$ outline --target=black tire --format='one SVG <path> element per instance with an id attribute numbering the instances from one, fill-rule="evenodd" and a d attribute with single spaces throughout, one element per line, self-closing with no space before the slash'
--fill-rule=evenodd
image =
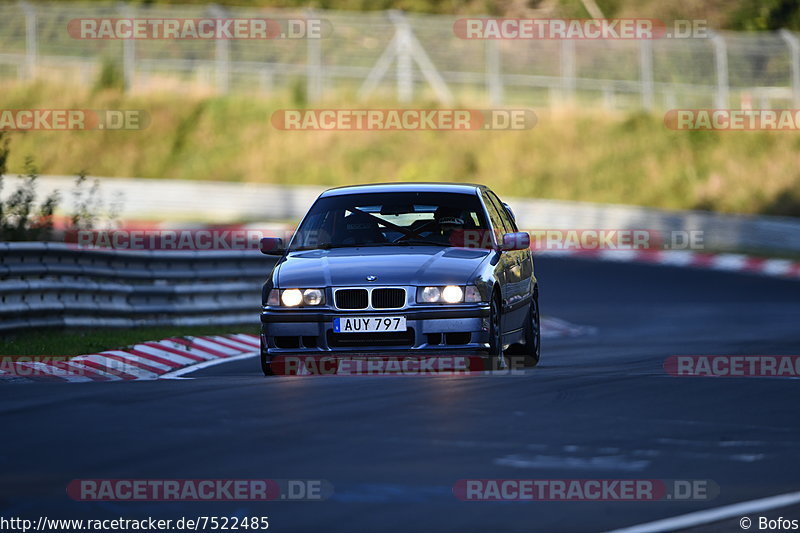
<path id="1" fill-rule="evenodd" d="M 496 294 L 491 300 L 490 313 L 490 320 L 488 366 L 488 370 L 497 370 L 507 368 L 507 363 L 503 351 L 501 324 L 501 310 L 499 298 Z"/>
<path id="2" fill-rule="evenodd" d="M 540 315 L 538 301 L 538 288 L 536 288 L 532 297 L 531 305 L 526 323 L 524 353 L 525 358 L 524 361 L 525 366 L 534 367 L 539 363 L 541 350 Z"/>
<path id="3" fill-rule="evenodd" d="M 540 318 L 538 302 L 538 289 L 534 289 L 534 293 L 532 297 L 530 307 L 525 320 L 523 342 L 510 346 L 506 352 L 506 357 L 513 368 L 530 367 L 536 366 L 539 363 L 541 347 Z"/>
<path id="4" fill-rule="evenodd" d="M 268 361 L 268 355 L 266 351 L 264 344 L 263 336 L 260 336 L 261 338 L 260 358 L 262 370 L 265 376 L 273 376 L 274 374 L 271 365 Z"/>

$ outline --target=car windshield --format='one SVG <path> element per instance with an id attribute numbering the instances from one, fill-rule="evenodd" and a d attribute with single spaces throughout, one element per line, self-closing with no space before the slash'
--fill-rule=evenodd
<path id="1" fill-rule="evenodd" d="M 292 240 L 290 251 L 359 246 L 404 246 L 415 245 L 438 246 L 460 246 L 490 248 L 492 244 L 482 206 L 477 195 L 433 192 L 367 193 L 324 197 L 317 200 L 308 213 Z"/>

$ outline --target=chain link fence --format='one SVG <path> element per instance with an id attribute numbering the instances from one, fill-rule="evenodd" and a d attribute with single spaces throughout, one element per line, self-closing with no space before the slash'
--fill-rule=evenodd
<path id="1" fill-rule="evenodd" d="M 707 38 L 634 40 L 466 40 L 455 36 L 452 26 L 458 17 L 387 12 L 352 12 L 231 8 L 215 6 L 148 6 L 113 3 L 31 3 L 25 1 L 0 3 L 0 80 L 44 80 L 93 86 L 104 68 L 114 67 L 127 91 L 156 90 L 230 92 L 270 95 L 293 95 L 294 100 L 312 103 L 378 99 L 393 101 L 481 102 L 492 105 L 552 106 L 557 105 L 597 106 L 615 109 L 727 107 L 778 108 L 800 107 L 800 39 L 789 31 L 756 33 L 711 32 Z M 97 18 L 290 18 L 323 19 L 333 31 L 322 38 L 258 40 L 82 40 L 71 37 L 66 28 L 72 19 Z"/>

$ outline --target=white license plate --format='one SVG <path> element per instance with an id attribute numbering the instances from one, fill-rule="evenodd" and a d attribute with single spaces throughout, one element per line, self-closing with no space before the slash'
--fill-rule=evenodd
<path id="1" fill-rule="evenodd" d="M 376 332 L 390 332 L 407 331 L 405 316 L 379 317 L 355 317 L 344 317 L 334 318 L 333 323 L 333 330 L 337 333 L 353 333 Z"/>

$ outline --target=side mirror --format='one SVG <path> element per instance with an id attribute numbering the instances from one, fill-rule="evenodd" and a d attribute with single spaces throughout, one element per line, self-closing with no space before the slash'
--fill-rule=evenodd
<path id="1" fill-rule="evenodd" d="M 502 251 L 524 250 L 530 248 L 530 235 L 526 232 L 515 232 L 513 233 L 507 233 L 503 235 Z"/>
<path id="2" fill-rule="evenodd" d="M 260 250 L 262 254 L 269 255 L 283 255 L 284 251 L 283 239 L 279 238 L 269 237 L 263 237 L 260 241 Z"/>

